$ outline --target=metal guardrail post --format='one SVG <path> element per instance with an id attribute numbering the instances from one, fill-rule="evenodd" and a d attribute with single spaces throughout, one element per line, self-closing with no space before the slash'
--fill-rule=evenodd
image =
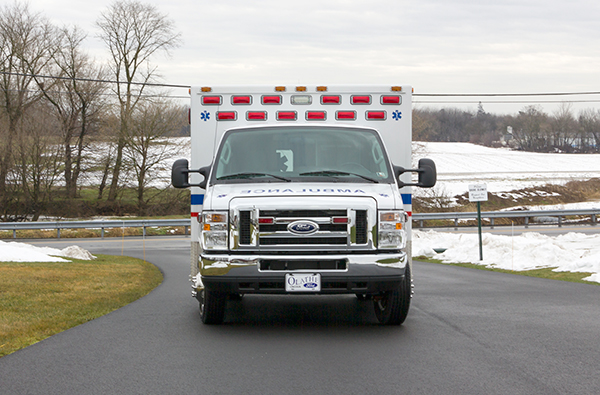
<path id="1" fill-rule="evenodd" d="M 592 214 L 591 217 L 591 225 L 594 226 L 596 225 L 596 214 Z"/>
<path id="2" fill-rule="evenodd" d="M 562 216 L 558 216 L 558 227 L 562 227 Z"/>

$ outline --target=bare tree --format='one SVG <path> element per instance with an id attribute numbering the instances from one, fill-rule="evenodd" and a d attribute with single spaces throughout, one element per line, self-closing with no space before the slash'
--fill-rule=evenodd
<path id="1" fill-rule="evenodd" d="M 10 6 L 6 6 L 0 9 L 0 115 L 3 119 L 2 142 L 0 146 L 0 206 L 6 208 L 11 197 L 7 190 L 7 178 L 14 167 L 13 148 L 24 116 L 28 110 L 41 96 L 35 85 L 32 75 L 41 73 L 47 68 L 51 58 L 52 50 L 55 46 L 55 28 L 44 18 L 39 14 L 30 13 L 27 3 L 15 3 Z"/>
<path id="2" fill-rule="evenodd" d="M 554 113 L 549 125 L 550 139 L 549 143 L 556 149 L 560 149 L 569 152 L 573 150 L 573 146 L 577 138 L 578 130 L 578 125 L 576 120 L 572 113 L 572 105 L 569 103 L 562 103 Z"/>
<path id="3" fill-rule="evenodd" d="M 533 106 L 528 106 L 521 110 L 515 120 L 515 124 L 513 128 L 513 136 L 519 148 L 528 151 L 544 151 L 548 145 L 547 140 L 548 117 L 539 106 Z"/>
<path id="4" fill-rule="evenodd" d="M 118 98 L 120 110 L 120 122 L 119 135 L 108 200 L 115 201 L 123 157 L 123 153 L 126 143 L 126 136 L 130 135 L 131 121 L 135 108 L 142 98 L 147 86 L 156 76 L 156 68 L 150 64 L 152 58 L 159 52 L 164 52 L 168 54 L 170 50 L 178 46 L 180 41 L 180 34 L 175 31 L 175 25 L 166 15 L 159 12 L 156 7 L 133 0 L 118 0 L 108 7 L 106 12 L 102 13 L 97 25 L 101 30 L 100 38 L 104 41 L 111 54 L 111 71 L 118 82 L 115 89 Z"/>
<path id="5" fill-rule="evenodd" d="M 95 66 L 87 54 L 82 51 L 81 44 L 85 37 L 79 28 L 62 28 L 58 47 L 53 56 L 55 66 L 57 70 L 56 75 L 60 77 L 54 86 L 49 89 L 43 89 L 46 98 L 54 108 L 54 112 L 61 125 L 62 144 L 64 155 L 64 175 L 67 197 L 76 198 L 78 181 L 82 170 L 83 155 L 89 135 L 98 122 L 103 106 L 103 94 L 106 86 L 100 81 L 103 77 L 103 69 Z"/>
<path id="6" fill-rule="evenodd" d="M 15 140 L 15 150 L 14 154 L 15 162 L 15 181 L 20 184 L 23 203 L 20 208 L 21 218 L 30 217 L 32 221 L 37 221 L 44 211 L 47 205 L 52 199 L 53 188 L 59 176 L 62 163 L 62 155 L 57 141 L 58 124 L 47 121 L 52 119 L 49 113 L 49 108 L 40 101 L 24 118 L 22 126 L 24 133 L 20 133 Z"/>
<path id="7" fill-rule="evenodd" d="M 146 189 L 154 182 L 167 180 L 159 180 L 156 175 L 160 169 L 165 173 L 164 165 L 171 159 L 180 154 L 181 148 L 178 144 L 176 139 L 166 139 L 168 137 L 176 134 L 187 121 L 187 111 L 181 107 L 165 102 L 153 102 L 145 101 L 139 108 L 132 122 L 131 134 L 128 138 L 125 154 L 136 176 L 137 185 L 138 215 L 144 215 L 149 198 L 145 196 Z"/>
<path id="8" fill-rule="evenodd" d="M 420 109 L 412 109 L 412 125 L 413 141 L 430 141 L 435 135 L 435 120 L 434 116 L 431 111 Z"/>
<path id="9" fill-rule="evenodd" d="M 600 151 L 600 110 L 588 108 L 581 111 L 578 118 L 580 127 L 582 145 L 590 146 L 588 150 L 593 150 L 591 146 L 594 146 L 596 152 Z M 591 139 L 594 143 L 588 143 Z M 583 143 L 587 141 L 587 144 Z"/>

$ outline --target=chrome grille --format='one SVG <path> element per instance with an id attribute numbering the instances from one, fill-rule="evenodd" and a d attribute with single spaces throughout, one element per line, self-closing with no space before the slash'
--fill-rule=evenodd
<path id="1" fill-rule="evenodd" d="M 323 209 L 304 208 L 300 209 L 290 209 L 289 206 L 302 206 L 302 201 L 296 198 L 283 198 L 274 205 L 272 199 L 237 199 L 231 204 L 230 211 L 231 224 L 230 243 L 232 250 L 255 251 L 274 253 L 302 253 L 308 251 L 330 253 L 352 250 L 370 250 L 375 249 L 373 237 L 376 226 L 376 202 L 369 198 L 338 199 L 334 198 L 319 198 L 318 204 L 328 207 Z"/>

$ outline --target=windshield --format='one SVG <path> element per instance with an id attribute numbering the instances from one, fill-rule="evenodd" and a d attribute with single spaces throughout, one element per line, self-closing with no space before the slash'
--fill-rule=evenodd
<path id="1" fill-rule="evenodd" d="M 374 130 L 357 128 L 314 127 L 278 128 L 233 129 L 225 134 L 215 162 L 216 167 L 213 172 L 212 183 L 251 182 L 321 181 L 325 182 L 393 182 L 393 175 L 390 171 L 387 157 L 378 134 Z"/>

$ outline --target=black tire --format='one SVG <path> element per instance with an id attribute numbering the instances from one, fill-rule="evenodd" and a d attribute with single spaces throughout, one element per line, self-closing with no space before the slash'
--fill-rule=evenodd
<path id="1" fill-rule="evenodd" d="M 211 290 L 207 288 L 206 288 L 198 293 L 198 298 L 200 306 L 200 313 L 203 324 L 214 325 L 218 325 L 223 323 L 227 298 L 227 294 Z"/>
<path id="2" fill-rule="evenodd" d="M 375 314 L 380 323 L 384 325 L 401 325 L 405 320 L 409 311 L 411 295 L 412 291 L 411 286 L 411 277 L 410 268 L 407 264 L 404 279 L 398 288 L 375 296 L 373 298 Z"/>

